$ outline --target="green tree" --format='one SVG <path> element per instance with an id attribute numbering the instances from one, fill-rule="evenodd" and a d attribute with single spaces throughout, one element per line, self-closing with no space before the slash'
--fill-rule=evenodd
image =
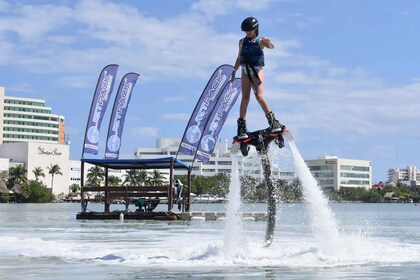
<path id="1" fill-rule="evenodd" d="M 111 186 L 118 186 L 120 185 L 122 181 L 119 177 L 111 175 L 111 176 L 108 177 L 108 185 Z"/>
<path id="2" fill-rule="evenodd" d="M 209 194 L 219 195 L 221 196 L 225 196 L 229 193 L 230 177 L 225 173 L 219 173 L 211 177 L 209 177 Z"/>
<path id="3" fill-rule="evenodd" d="M 165 177 L 163 176 L 159 170 L 155 169 L 152 174 L 150 178 L 150 183 L 154 186 L 162 186 L 164 182 Z"/>
<path id="4" fill-rule="evenodd" d="M 209 187 L 208 180 L 203 176 L 195 176 L 193 177 L 192 178 L 192 184 L 195 186 L 196 192 L 198 195 L 208 193 L 209 191 Z"/>
<path id="5" fill-rule="evenodd" d="M 71 193 L 76 193 L 79 189 L 80 191 L 80 186 L 78 184 L 74 183 L 73 184 L 69 186 L 69 189 Z"/>
<path id="6" fill-rule="evenodd" d="M 54 196 L 46 187 L 43 183 L 39 181 L 31 180 L 30 182 L 23 187 L 22 194 L 22 201 L 24 202 L 35 203 L 45 203 L 54 201 L 55 197 Z"/>
<path id="7" fill-rule="evenodd" d="M 384 200 L 384 199 L 380 192 L 379 192 L 375 189 L 370 189 L 366 191 L 364 196 L 362 197 L 362 201 L 372 203 L 376 203 L 383 202 Z"/>
<path id="8" fill-rule="evenodd" d="M 137 177 L 138 181 L 137 183 L 140 185 L 144 185 L 142 186 L 149 184 L 149 180 L 150 181 L 146 170 L 139 170 L 138 173 Z"/>
<path id="9" fill-rule="evenodd" d="M 10 189 L 14 187 L 15 185 L 19 185 L 23 187 L 26 184 L 27 180 L 27 176 L 26 178 L 27 171 L 23 165 L 17 165 L 17 166 L 10 168 L 9 173 L 8 188 Z"/>
<path id="10" fill-rule="evenodd" d="M 87 180 L 87 185 L 89 186 L 96 187 L 100 186 L 104 179 L 105 175 L 105 173 L 102 167 L 96 166 L 92 166 L 94 167 L 89 168 L 88 172 L 86 176 Z"/>
<path id="11" fill-rule="evenodd" d="M 129 169 L 125 175 L 124 173 L 124 178 L 123 185 L 130 184 L 128 185 L 136 186 L 140 185 L 139 180 L 139 170 L 135 169 Z"/>
<path id="12" fill-rule="evenodd" d="M 42 168 L 40 167 L 35 167 L 32 172 L 33 172 L 34 176 L 35 176 L 35 180 L 38 181 L 39 177 L 44 177 L 45 179 L 45 174 Z"/>
<path id="13" fill-rule="evenodd" d="M 51 191 L 53 194 L 53 188 L 54 176 L 57 175 L 63 175 L 63 174 L 59 165 L 57 164 L 53 164 L 51 162 L 49 167 L 48 168 L 47 166 L 48 172 L 51 176 Z"/>

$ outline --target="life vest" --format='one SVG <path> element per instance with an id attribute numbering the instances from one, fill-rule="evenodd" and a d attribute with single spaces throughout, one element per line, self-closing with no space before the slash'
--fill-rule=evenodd
<path id="1" fill-rule="evenodd" d="M 240 64 L 242 65 L 257 66 L 264 66 L 264 53 L 259 44 L 259 38 L 257 38 L 253 41 L 251 43 L 251 39 L 249 37 L 245 37 L 242 41 L 242 46 L 240 56 Z"/>

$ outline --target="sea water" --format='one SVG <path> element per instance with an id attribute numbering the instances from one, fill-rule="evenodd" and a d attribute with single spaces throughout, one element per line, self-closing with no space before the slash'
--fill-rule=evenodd
<path id="1" fill-rule="evenodd" d="M 269 248 L 262 247 L 267 225 L 265 221 L 250 221 L 240 220 L 240 212 L 267 212 L 267 205 L 263 203 L 240 203 L 239 167 L 234 166 L 231 181 L 228 204 L 192 204 L 192 211 L 226 212 L 226 219 L 214 221 L 193 220 L 189 221 L 146 221 L 118 220 L 100 221 L 76 220 L 75 216 L 80 209 L 80 204 L 0 204 L 0 279 L 204 279 L 396 279 L 416 279 L 420 273 L 420 206 L 413 204 L 328 203 L 306 166 L 294 142 L 290 142 L 290 151 L 281 151 L 280 157 L 288 159 L 290 153 L 303 186 L 306 203 L 278 203 L 276 217 L 277 223 L 273 242 Z M 89 204 L 88 211 L 103 211 L 103 204 Z M 111 210 L 122 210 L 124 205 L 111 205 Z M 165 205 L 159 205 L 157 210 L 164 210 Z M 131 205 L 129 211 L 136 211 Z"/>
<path id="2" fill-rule="evenodd" d="M 274 241 L 269 248 L 262 248 L 266 225 L 265 221 L 241 221 L 240 235 L 235 235 L 238 246 L 233 248 L 234 254 L 225 253 L 226 221 L 138 221 L 128 220 L 98 221 L 76 220 L 75 215 L 81 209 L 79 204 L 64 203 L 60 204 L 0 204 L 0 279 L 206 279 L 407 279 L 417 279 L 420 272 L 420 207 L 413 204 L 389 204 L 333 203 L 329 206 L 339 226 L 339 246 L 347 247 L 343 254 L 336 255 L 325 251 L 320 235 L 314 234 L 312 207 L 309 203 L 278 203 L 277 222 Z M 192 211 L 227 211 L 227 204 L 192 204 Z M 266 212 L 266 204 L 240 204 L 239 212 Z M 88 204 L 88 211 L 101 211 L 104 204 Z M 111 205 L 111 211 L 123 206 Z"/>

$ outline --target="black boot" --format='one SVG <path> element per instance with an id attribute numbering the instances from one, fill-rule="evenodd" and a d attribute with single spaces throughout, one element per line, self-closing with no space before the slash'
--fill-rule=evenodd
<path id="1" fill-rule="evenodd" d="M 275 117 L 274 113 L 271 110 L 270 112 L 266 114 L 267 119 L 270 127 L 271 129 L 271 133 L 278 133 L 284 130 L 285 126 L 280 123 Z"/>
<path id="2" fill-rule="evenodd" d="M 246 126 L 246 120 L 241 118 L 238 118 L 237 122 L 238 126 L 237 135 L 237 139 L 240 140 L 248 138 L 248 136 Z"/>

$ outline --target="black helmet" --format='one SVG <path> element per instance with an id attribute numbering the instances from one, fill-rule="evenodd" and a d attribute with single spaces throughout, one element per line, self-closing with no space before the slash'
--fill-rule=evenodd
<path id="1" fill-rule="evenodd" d="M 242 22 L 241 26 L 241 30 L 244 31 L 258 30 L 259 26 L 258 20 L 256 18 L 252 17 L 248 17 Z"/>

